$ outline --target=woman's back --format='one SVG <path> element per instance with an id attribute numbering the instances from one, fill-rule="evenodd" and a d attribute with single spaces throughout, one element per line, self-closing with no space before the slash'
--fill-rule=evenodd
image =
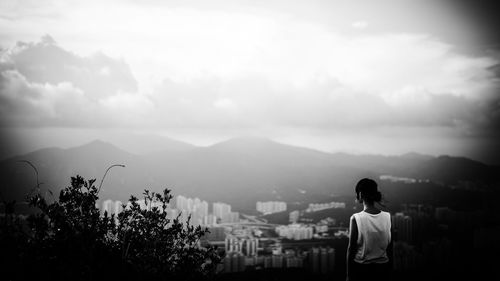
<path id="1" fill-rule="evenodd" d="M 363 264 L 378 263 L 387 263 L 389 260 L 387 253 L 387 248 L 391 240 L 391 222 L 390 213 L 381 211 L 377 214 L 373 214 L 363 211 L 353 215 L 356 222 L 358 231 L 357 244 L 357 250 L 354 259 L 355 262 Z"/>

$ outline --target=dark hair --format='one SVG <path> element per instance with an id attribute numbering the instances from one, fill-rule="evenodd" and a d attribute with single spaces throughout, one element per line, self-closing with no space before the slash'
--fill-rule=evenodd
<path id="1" fill-rule="evenodd" d="M 362 178 L 357 184 L 355 188 L 356 196 L 358 200 L 362 197 L 362 199 L 369 203 L 373 203 L 375 202 L 380 203 L 382 199 L 382 194 L 377 189 L 377 184 L 374 180 L 367 178 Z"/>

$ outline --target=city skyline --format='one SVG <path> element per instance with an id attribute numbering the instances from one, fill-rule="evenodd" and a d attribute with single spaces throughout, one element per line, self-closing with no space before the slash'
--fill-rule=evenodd
<path id="1" fill-rule="evenodd" d="M 202 225 L 211 231 L 201 240 L 209 245 L 222 247 L 224 257 L 218 268 L 218 274 L 231 274 L 257 271 L 263 274 L 268 270 L 285 270 L 300 269 L 317 276 L 325 275 L 329 276 L 342 274 L 344 265 L 342 249 L 347 245 L 348 227 L 338 225 L 343 223 L 329 217 L 314 222 L 308 221 L 279 223 L 249 220 L 245 218 L 230 222 L 221 222 Z M 404 276 L 416 269 L 427 273 L 434 272 L 444 273 L 453 264 L 451 256 L 460 243 L 460 250 L 470 251 L 471 243 L 464 244 L 455 239 L 473 238 L 475 247 L 484 247 L 497 232 L 494 228 L 476 228 L 485 223 L 483 211 L 458 211 L 448 208 L 422 204 L 405 204 L 391 211 L 394 238 L 394 273 Z M 172 204 L 180 208 L 177 213 L 172 209 L 168 209 L 167 217 L 172 219 L 186 210 L 188 215 L 196 212 L 196 204 L 186 203 L 196 201 L 200 204 L 205 201 L 195 198 L 191 198 L 178 195 Z M 208 215 L 222 211 L 230 212 L 231 206 L 220 202 L 213 202 L 213 212 Z M 330 202 L 329 207 L 333 210 L 345 207 L 345 202 Z M 462 229 L 466 232 L 453 234 L 447 231 L 448 228 Z M 310 205 L 300 211 L 300 217 L 307 213 Z M 114 205 L 105 200 L 102 206 Z M 185 223 L 187 215 L 181 218 Z M 290 211 L 290 217 L 296 211 Z M 256 205 L 256 212 L 261 205 Z M 280 203 L 273 201 L 268 201 L 268 203 Z M 288 214 L 288 210 L 281 210 Z M 147 206 L 142 204 L 143 209 Z"/>

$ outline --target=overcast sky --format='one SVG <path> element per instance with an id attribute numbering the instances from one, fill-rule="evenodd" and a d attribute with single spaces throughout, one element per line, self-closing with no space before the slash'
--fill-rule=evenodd
<path id="1" fill-rule="evenodd" d="M 493 5 L 485 1 L 410 0 L 278 1 L 19 1 L 1 0 L 0 5 L 0 123 L 5 155 L 46 146 L 68 146 L 114 132 L 126 132 L 160 134 L 199 145 L 206 145 L 235 136 L 264 136 L 283 142 L 333 152 L 340 151 L 360 153 L 400 154 L 412 151 L 434 155 L 449 154 L 500 164 L 498 149 L 500 114 L 499 75 L 500 48 L 497 28 L 499 24 Z"/>

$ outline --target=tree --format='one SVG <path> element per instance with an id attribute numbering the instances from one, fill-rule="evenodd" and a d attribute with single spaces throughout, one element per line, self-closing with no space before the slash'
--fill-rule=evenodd
<path id="1" fill-rule="evenodd" d="M 12 256 L 8 262 L 11 267 L 20 267 L 16 270 L 10 270 L 11 274 L 8 278 L 16 280 L 34 279 L 51 280 L 97 280 L 110 278 L 114 279 L 141 280 L 146 279 L 165 280 L 180 279 L 184 280 L 210 278 L 221 259 L 214 247 L 200 247 L 199 239 L 209 230 L 190 225 L 189 221 L 183 225 L 178 218 L 167 219 L 167 206 L 172 197 L 168 188 L 161 194 L 146 190 L 143 194 L 147 208 L 141 208 L 136 197 L 132 196 L 122 212 L 118 216 L 105 214 L 101 215 L 96 205 L 99 190 L 94 186 L 95 179 L 87 181 L 79 176 L 71 177 L 71 185 L 60 192 L 59 199 L 49 204 L 39 191 L 28 198 L 29 204 L 40 211 L 27 219 L 27 230 L 20 227 L 16 228 L 19 235 L 7 235 L 8 231 L 2 231 L 2 244 L 9 245 L 9 241 L 16 239 L 16 246 L 5 252 Z"/>
<path id="2" fill-rule="evenodd" d="M 165 189 L 163 194 L 152 192 L 145 190 L 144 197 L 145 208 L 141 208 L 136 197 L 131 196 L 128 205 L 123 205 L 124 211 L 118 215 L 118 226 L 116 230 L 116 248 L 120 248 L 122 259 L 134 267 L 137 272 L 143 272 L 150 276 L 168 276 L 185 280 L 196 279 L 209 276 L 215 272 L 216 266 L 221 261 L 214 247 L 201 247 L 199 242 L 201 237 L 207 233 L 208 229 L 203 229 L 199 226 L 195 227 L 188 222 L 184 225 L 179 219 L 180 215 L 173 220 L 166 218 L 168 204 L 172 197 L 170 190 Z"/>

